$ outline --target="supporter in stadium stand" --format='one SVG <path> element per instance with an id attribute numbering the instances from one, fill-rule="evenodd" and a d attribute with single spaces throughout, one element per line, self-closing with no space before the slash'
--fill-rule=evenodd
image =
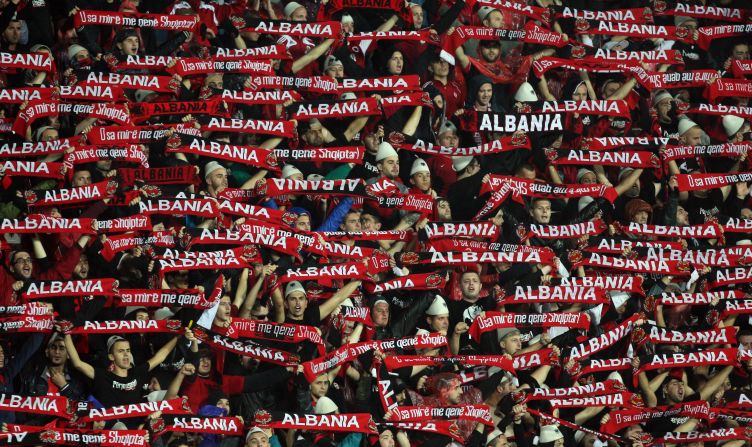
<path id="1" fill-rule="evenodd" d="M 752 161 L 752 59 L 752 4 L 742 0 L 414 0 L 300 0 L 0 0 L 0 349 L 0 445 L 106 445 L 112 447 L 306 447 L 311 446 L 450 447 L 647 447 L 661 445 L 744 447 L 752 443 Z"/>

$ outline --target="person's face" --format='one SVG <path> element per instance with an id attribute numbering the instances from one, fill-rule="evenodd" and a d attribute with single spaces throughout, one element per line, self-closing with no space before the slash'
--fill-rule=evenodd
<path id="1" fill-rule="evenodd" d="M 303 139 L 310 145 L 315 146 L 319 146 L 323 145 L 324 141 L 323 129 L 319 126 L 311 126 L 303 135 Z"/>
<path id="2" fill-rule="evenodd" d="M 564 438 L 559 438 L 561 439 L 557 439 L 554 443 L 554 447 L 563 447 L 565 443 L 564 442 Z"/>
<path id="3" fill-rule="evenodd" d="M 449 66 L 448 62 L 442 59 L 442 60 L 435 61 L 430 64 L 430 66 L 435 76 L 442 77 L 447 77 L 449 73 Z"/>
<path id="4" fill-rule="evenodd" d="M 522 343 L 520 334 L 511 334 L 504 338 L 500 343 L 502 348 L 506 354 L 514 355 L 522 349 Z"/>
<path id="5" fill-rule="evenodd" d="M 228 413 L 229 415 L 230 410 L 230 406 L 229 399 L 225 398 L 220 398 L 217 402 L 215 406 L 222 409 L 225 409 Z"/>
<path id="6" fill-rule="evenodd" d="M 590 433 L 586 433 L 581 442 L 582 446 L 585 447 L 593 447 L 595 443 L 596 437 L 596 436 Z"/>
<path id="7" fill-rule="evenodd" d="M 451 405 L 456 405 L 460 403 L 460 399 L 462 395 L 462 391 L 461 384 L 457 379 L 451 384 L 447 394 L 447 403 Z"/>
<path id="8" fill-rule="evenodd" d="M 125 39 L 121 42 L 117 43 L 117 47 L 126 55 L 137 55 L 139 48 L 139 39 L 135 36 L 130 36 Z"/>
<path id="9" fill-rule="evenodd" d="M 328 376 L 324 374 L 317 377 L 310 385 L 311 393 L 316 399 L 323 397 L 327 394 L 330 383 Z"/>
<path id="10" fill-rule="evenodd" d="M 503 27 L 503 23 L 504 19 L 502 12 L 498 10 L 492 10 L 486 17 L 483 21 L 484 25 L 489 27 L 498 29 Z"/>
<path id="11" fill-rule="evenodd" d="M 385 327 L 388 322 L 390 313 L 388 304 L 381 302 L 374 305 L 372 313 L 372 319 L 376 327 Z"/>
<path id="12" fill-rule="evenodd" d="M 546 224 L 550 223 L 551 215 L 551 205 L 549 201 L 545 200 L 539 200 L 534 203 L 530 213 L 536 223 L 542 224 Z"/>
<path id="13" fill-rule="evenodd" d="M 689 225 L 689 215 L 685 208 L 683 206 L 679 205 L 677 208 L 677 215 L 676 213 L 677 224 L 681 226 L 685 226 Z"/>
<path id="14" fill-rule="evenodd" d="M 130 368 L 132 361 L 132 357 L 129 342 L 124 340 L 121 340 L 114 343 L 111 349 L 111 351 L 108 357 L 117 367 L 122 369 L 126 369 Z"/>
<path id="15" fill-rule="evenodd" d="M 221 324 L 228 322 L 231 316 L 231 307 L 230 296 L 224 295 L 221 299 L 215 317 L 215 321 Z"/>
<path id="16" fill-rule="evenodd" d="M 300 7 L 295 10 L 294 10 L 290 16 L 290 20 L 294 22 L 305 22 L 307 19 L 307 11 L 304 7 Z"/>
<path id="17" fill-rule="evenodd" d="M 744 350 L 752 350 L 752 335 L 743 335 L 738 338 L 739 344 Z"/>
<path id="18" fill-rule="evenodd" d="M 269 307 L 264 305 L 259 305 L 253 308 L 251 315 L 251 318 L 255 320 L 259 320 L 263 321 L 268 320 L 269 316 Z"/>
<path id="19" fill-rule="evenodd" d="M 302 319 L 308 303 L 305 294 L 301 292 L 297 291 L 298 292 L 293 292 L 288 295 L 285 300 L 285 304 L 288 311 L 289 316 L 295 319 Z"/>
<path id="20" fill-rule="evenodd" d="M 427 320 L 432 331 L 435 332 L 447 332 L 449 325 L 449 318 L 448 314 L 444 315 L 439 315 L 428 317 Z"/>
<path id="21" fill-rule="evenodd" d="M 687 20 L 680 25 L 680 27 L 683 27 L 688 29 L 691 35 L 693 32 L 697 30 L 698 25 L 697 21 L 693 19 L 689 19 L 691 20 Z"/>
<path id="22" fill-rule="evenodd" d="M 43 132 L 40 136 L 40 141 L 54 141 L 59 139 L 59 134 L 58 130 L 53 128 L 54 129 L 48 129 Z"/>
<path id="23" fill-rule="evenodd" d="M 583 101 L 587 99 L 587 88 L 584 83 L 578 86 L 574 92 L 572 96 L 572 100 L 577 101 Z"/>
<path id="24" fill-rule="evenodd" d="M 620 83 L 616 82 L 610 82 L 603 86 L 603 98 L 605 99 L 610 97 L 618 90 L 621 85 Z"/>
<path id="25" fill-rule="evenodd" d="M 665 120 L 669 119 L 668 115 L 671 109 L 672 100 L 669 98 L 665 98 L 659 102 L 656 106 L 656 110 L 659 117 Z"/>
<path id="26" fill-rule="evenodd" d="M 698 127 L 694 127 L 689 129 L 686 133 L 680 136 L 680 140 L 684 142 L 685 144 L 693 147 L 701 144 L 702 130 Z"/>
<path id="27" fill-rule="evenodd" d="M 738 44 L 733 47 L 731 55 L 732 59 L 739 60 L 746 60 L 750 59 L 750 54 L 749 45 L 745 44 Z"/>
<path id="28" fill-rule="evenodd" d="M 12 21 L 7 27 L 3 33 L 3 38 L 10 44 L 18 44 L 20 40 L 21 36 L 21 21 Z"/>
<path id="29" fill-rule="evenodd" d="M 422 191 L 427 191 L 431 189 L 431 176 L 429 172 L 418 172 L 411 177 L 411 182 L 414 186 Z"/>
<path id="30" fill-rule="evenodd" d="M 344 78 L 344 68 L 342 64 L 336 64 L 327 68 L 325 72 L 326 75 L 339 79 Z"/>
<path id="31" fill-rule="evenodd" d="M 750 208 L 743 208 L 740 213 L 740 217 L 744 219 L 752 219 L 752 209 Z"/>
<path id="32" fill-rule="evenodd" d="M 136 312 L 135 316 L 135 320 L 140 321 L 148 321 L 149 319 L 149 313 L 145 310 L 141 310 Z"/>
<path id="33" fill-rule="evenodd" d="M 666 396 L 674 402 L 682 402 L 684 398 L 685 392 L 684 382 L 676 379 L 672 379 L 668 384 L 664 385 L 664 392 Z"/>
<path id="34" fill-rule="evenodd" d="M 637 223 L 640 224 L 647 224 L 649 216 L 647 212 L 643 211 L 638 211 L 633 217 L 632 221 Z"/>
<path id="35" fill-rule="evenodd" d="M 491 100 L 493 92 L 493 87 L 491 83 L 486 83 L 482 85 L 478 91 L 476 102 L 481 106 L 488 106 Z"/>
<path id="36" fill-rule="evenodd" d="M 399 158 L 395 156 L 391 157 L 388 157 L 379 162 L 378 165 L 382 175 L 390 179 L 396 179 L 399 175 Z"/>
<path id="37" fill-rule="evenodd" d="M 592 172 L 588 172 L 581 177 L 580 182 L 582 184 L 595 184 L 597 181 L 596 175 Z"/>
<path id="38" fill-rule="evenodd" d="M 81 279 L 85 279 L 88 277 L 89 269 L 89 265 L 88 256 L 83 253 L 80 257 L 79 261 L 75 267 L 73 272 L 75 277 Z"/>
<path id="39" fill-rule="evenodd" d="M 500 47 L 495 46 L 488 47 L 484 46 L 480 48 L 480 54 L 483 59 L 487 62 L 494 62 L 499 59 L 501 52 Z"/>
<path id="40" fill-rule="evenodd" d="M 24 251 L 22 251 L 17 253 L 13 262 L 12 268 L 14 273 L 16 273 L 20 278 L 24 279 L 28 279 L 31 277 L 33 269 L 32 259 L 29 253 Z"/>
<path id="41" fill-rule="evenodd" d="M 412 5 L 411 8 L 412 16 L 415 29 L 420 29 L 422 26 L 424 18 L 424 15 L 422 7 L 418 5 Z"/>
<path id="42" fill-rule="evenodd" d="M 201 357 L 199 361 L 198 369 L 197 373 L 200 375 L 205 376 L 209 374 L 211 370 L 212 366 L 212 361 L 210 357 Z"/>
<path id="43" fill-rule="evenodd" d="M 78 187 L 87 185 L 92 184 L 90 171 L 82 170 L 80 171 L 76 171 L 73 176 L 72 183 L 73 187 Z"/>
<path id="44" fill-rule="evenodd" d="M 395 441 L 393 433 L 389 430 L 382 432 L 379 436 L 379 447 L 395 447 Z"/>
<path id="45" fill-rule="evenodd" d="M 88 60 L 90 60 L 90 53 L 85 48 L 74 55 L 74 57 L 78 63 Z"/>
<path id="46" fill-rule="evenodd" d="M 474 299 L 478 297 L 480 293 L 481 289 L 481 285 L 480 278 L 478 274 L 474 272 L 466 272 L 461 278 L 460 286 L 462 294 L 466 298 Z"/>
<path id="47" fill-rule="evenodd" d="M 450 148 L 454 148 L 458 147 L 459 139 L 455 132 L 451 131 L 443 132 L 439 137 L 438 141 L 441 146 Z"/>
<path id="48" fill-rule="evenodd" d="M 451 221 L 452 217 L 451 208 L 449 202 L 445 200 L 437 202 L 437 214 L 440 221 Z"/>
<path id="49" fill-rule="evenodd" d="M 497 437 L 492 444 L 492 447 L 509 447 L 509 443 L 506 435 L 503 435 L 503 434 L 498 437 Z"/>
<path id="50" fill-rule="evenodd" d="M 360 220 L 361 224 L 362 231 L 379 231 L 381 227 L 381 223 L 377 221 L 375 217 L 369 214 L 361 214 Z"/>
<path id="51" fill-rule="evenodd" d="M 391 57 L 387 62 L 387 66 L 388 72 L 392 75 L 398 75 L 402 73 L 403 68 L 404 64 L 404 60 L 403 56 L 401 52 L 394 52 Z"/>
<path id="52" fill-rule="evenodd" d="M 345 33 L 354 33 L 354 22 L 348 22 L 350 21 L 341 23 L 341 28 L 344 34 Z"/>
<path id="53" fill-rule="evenodd" d="M 261 432 L 257 432 L 249 436 L 246 442 L 245 447 L 269 447 L 269 437 L 265 433 Z"/>
<path id="54" fill-rule="evenodd" d="M 213 73 L 206 76 L 205 82 L 205 86 L 215 89 L 223 89 L 223 75 L 219 73 Z"/>
<path id="55" fill-rule="evenodd" d="M 310 216 L 306 214 L 302 214 L 296 219 L 295 226 L 297 230 L 306 231 L 311 231 L 311 227 Z"/>
<path id="56" fill-rule="evenodd" d="M 50 365 L 55 367 L 63 365 L 68 359 L 68 354 L 63 340 L 58 339 L 47 346 L 45 353 Z"/>
<path id="57" fill-rule="evenodd" d="M 208 175 L 206 179 L 208 187 L 215 194 L 220 192 L 228 187 L 228 179 L 227 170 L 224 168 L 217 168 Z"/>
<path id="58" fill-rule="evenodd" d="M 372 133 L 367 134 L 364 139 L 364 142 L 367 152 L 371 154 L 376 154 L 378 150 L 379 138 L 376 133 Z"/>
<path id="59" fill-rule="evenodd" d="M 348 232 L 360 232 L 362 227 L 361 226 L 360 217 L 358 213 L 350 213 L 346 215 L 345 219 L 342 224 L 342 230 Z"/>

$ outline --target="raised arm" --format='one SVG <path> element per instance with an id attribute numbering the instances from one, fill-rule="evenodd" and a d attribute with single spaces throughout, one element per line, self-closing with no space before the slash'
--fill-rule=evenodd
<path id="1" fill-rule="evenodd" d="M 93 366 L 83 361 L 80 357 L 73 342 L 72 338 L 69 333 L 64 336 L 65 346 L 73 367 L 80 372 L 85 376 L 93 380 L 95 377 L 95 371 Z"/>
<path id="2" fill-rule="evenodd" d="M 334 295 L 319 306 L 320 319 L 323 319 L 327 317 L 346 299 L 363 283 L 359 280 L 353 280 L 337 291 Z"/>
<path id="3" fill-rule="evenodd" d="M 164 361 L 172 350 L 175 348 L 179 336 L 175 336 L 158 350 L 148 361 L 149 367 L 149 371 L 153 370 L 153 369 Z M 186 329 L 186 333 L 190 331 L 190 329 Z"/>

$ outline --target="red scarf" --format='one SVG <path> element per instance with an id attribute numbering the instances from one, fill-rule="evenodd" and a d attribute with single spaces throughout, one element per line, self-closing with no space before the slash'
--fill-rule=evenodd
<path id="1" fill-rule="evenodd" d="M 232 17 L 235 26 L 242 32 L 255 32 L 261 34 L 294 36 L 299 37 L 313 37 L 329 39 L 335 39 L 339 38 L 341 31 L 341 23 L 333 21 L 325 22 L 296 22 L 273 20 L 265 20 L 254 18 L 247 23 L 242 18 L 236 17 Z"/>
<path id="2" fill-rule="evenodd" d="M 259 147 L 246 146 L 242 146 L 190 136 L 184 136 L 176 133 L 167 140 L 165 153 L 188 153 L 203 157 L 207 157 L 219 159 L 252 166 L 268 170 L 277 173 L 282 172 L 280 168 L 273 150 Z"/>
<path id="3" fill-rule="evenodd" d="M 653 169 L 660 166 L 660 159 L 655 154 L 648 152 L 624 151 L 601 151 L 565 150 L 547 149 L 546 154 L 553 165 L 594 165 L 615 166 Z"/>
<path id="4" fill-rule="evenodd" d="M 376 98 L 370 97 L 348 101 L 336 102 L 300 103 L 291 106 L 292 113 L 291 118 L 298 120 L 323 119 L 360 116 L 381 115 L 379 104 Z"/>
<path id="5" fill-rule="evenodd" d="M 31 282 L 25 292 L 23 292 L 22 298 L 26 300 L 41 299 L 47 299 L 53 297 L 86 296 L 91 295 L 98 295 L 113 296 L 119 293 L 117 289 L 118 281 L 110 278 L 100 278 L 96 279 L 91 279 L 60 281 L 55 280 Z"/>
<path id="6" fill-rule="evenodd" d="M 752 172 L 741 172 L 743 173 L 725 174 L 703 174 L 699 173 L 693 174 L 676 174 L 675 176 L 678 181 L 678 185 L 679 191 L 704 190 L 721 188 L 725 186 L 740 182 L 748 182 L 752 180 Z"/>
<path id="7" fill-rule="evenodd" d="M 39 197 L 36 191 L 25 191 L 24 196 L 30 207 L 58 206 L 63 205 L 78 204 L 102 200 L 112 196 L 117 192 L 118 186 L 118 182 L 111 180 L 105 180 L 100 182 L 82 186 L 65 189 L 49 190 L 39 191 L 39 193 L 44 193 L 43 197 Z"/>
<path id="8" fill-rule="evenodd" d="M 309 414 L 294 414 L 284 413 L 281 420 L 273 420 L 269 422 L 269 427 L 276 429 L 292 429 L 312 431 L 339 432 L 353 432 L 373 434 L 377 434 L 376 426 L 371 415 L 366 413 L 334 414 L 317 415 Z"/>
<path id="9" fill-rule="evenodd" d="M 203 293 L 197 289 L 167 290 L 135 289 L 122 289 L 118 295 L 119 299 L 115 301 L 116 306 L 121 307 L 135 306 L 152 307 L 173 307 L 177 306 L 195 309 L 207 309 L 213 307 L 216 303 L 208 301 Z"/>
<path id="10" fill-rule="evenodd" d="M 81 421 L 103 421 L 116 419 L 120 419 L 124 417 L 145 417 L 155 412 L 159 411 L 163 414 L 172 415 L 178 415 L 191 414 L 191 409 L 188 404 L 187 397 L 174 399 L 123 405 L 103 409 L 90 408 L 88 415 L 83 417 Z"/>
<path id="11" fill-rule="evenodd" d="M 109 334 L 132 333 L 178 333 L 182 332 L 182 325 L 180 320 L 111 320 L 109 321 L 85 321 L 83 325 L 66 331 L 67 334 Z"/>
<path id="12" fill-rule="evenodd" d="M 63 164 L 54 162 L 42 162 L 19 160 L 7 160 L 0 163 L 0 168 L 4 170 L 4 175 L 11 177 L 35 177 L 57 179 L 63 179 Z"/>
<path id="13" fill-rule="evenodd" d="M 613 187 L 597 184 L 590 185 L 572 184 L 548 184 L 532 180 L 518 178 L 511 176 L 498 175 L 490 174 L 488 183 L 484 183 L 481 189 L 481 194 L 491 191 L 497 191 L 503 184 L 508 183 L 512 188 L 512 195 L 513 199 L 519 202 L 524 203 L 523 197 L 554 198 L 575 198 L 587 196 L 596 197 L 602 197 L 612 202 L 616 199 L 617 195 Z"/>
<path id="14" fill-rule="evenodd" d="M 518 227 L 517 234 L 520 238 L 521 243 L 532 237 L 544 239 L 561 239 L 578 238 L 584 236 L 593 236 L 602 233 L 607 227 L 605 223 L 600 219 L 598 220 L 566 225 L 550 225 L 530 224 L 529 227 L 523 226 Z"/>
<path id="15" fill-rule="evenodd" d="M 475 340 L 479 340 L 482 333 L 502 328 L 517 328 L 521 326 L 546 327 L 561 326 L 565 327 L 587 329 L 590 324 L 589 316 L 585 313 L 577 312 L 555 313 L 535 314 L 521 314 L 487 311 L 484 317 L 477 317 L 473 322 L 468 332 L 470 337 Z"/>
<path id="16" fill-rule="evenodd" d="M 243 420 L 239 417 L 190 417 L 178 416 L 173 419 L 172 425 L 166 427 L 166 431 L 171 432 L 198 433 L 208 433 L 229 436 L 242 436 L 244 429 Z"/>
<path id="17" fill-rule="evenodd" d="M 261 361 L 283 366 L 293 366 L 299 364 L 299 357 L 295 354 L 263 346 L 251 340 L 235 340 L 223 335 L 210 331 L 198 328 L 194 328 L 193 332 L 198 339 L 212 347 L 221 350 L 229 352 L 242 356 L 257 359 Z"/>
<path id="18" fill-rule="evenodd" d="M 0 234 L 13 233 L 50 233 L 54 234 L 63 233 L 76 233 L 95 234 L 94 226 L 95 219 L 87 218 L 74 218 L 70 219 L 62 218 L 57 218 L 39 214 L 31 214 L 26 216 L 26 219 L 0 219 Z"/>
<path id="19" fill-rule="evenodd" d="M 364 283 L 364 289 L 370 294 L 376 294 L 391 290 L 443 290 L 446 285 L 446 280 L 445 276 L 438 272 L 433 273 L 413 274 L 396 278 L 379 283 L 368 282 Z"/>
<path id="20" fill-rule="evenodd" d="M 610 299 L 605 289 L 592 287 L 570 286 L 539 286 L 538 288 L 517 286 L 515 290 L 515 294 L 504 297 L 499 303 L 506 305 L 510 304 L 533 303 L 550 303 L 593 304 L 601 304 L 610 302 Z"/>
<path id="21" fill-rule="evenodd" d="M 573 347 L 568 359 L 577 361 L 591 356 L 596 353 L 613 346 L 616 342 L 620 340 L 630 333 L 633 329 L 634 323 L 641 315 L 636 314 L 622 322 L 614 328 L 606 332 L 595 338 L 588 339 L 587 341 Z"/>
<path id="22" fill-rule="evenodd" d="M 206 122 L 202 123 L 202 131 L 219 132 L 246 133 L 253 133 L 283 137 L 289 138 L 295 136 L 295 127 L 292 121 L 271 120 L 238 119 L 234 118 L 229 119 L 212 117 Z"/>

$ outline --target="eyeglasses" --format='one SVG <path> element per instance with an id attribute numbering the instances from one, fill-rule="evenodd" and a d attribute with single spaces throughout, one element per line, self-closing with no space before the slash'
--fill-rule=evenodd
<path id="1" fill-rule="evenodd" d="M 252 313 L 252 317 L 255 319 L 260 320 L 264 320 L 268 319 L 268 314 L 260 315 L 253 315 Z"/>
<path id="2" fill-rule="evenodd" d="M 29 257 L 25 258 L 20 258 L 15 260 L 14 263 L 15 264 L 32 264 L 32 259 Z"/>

